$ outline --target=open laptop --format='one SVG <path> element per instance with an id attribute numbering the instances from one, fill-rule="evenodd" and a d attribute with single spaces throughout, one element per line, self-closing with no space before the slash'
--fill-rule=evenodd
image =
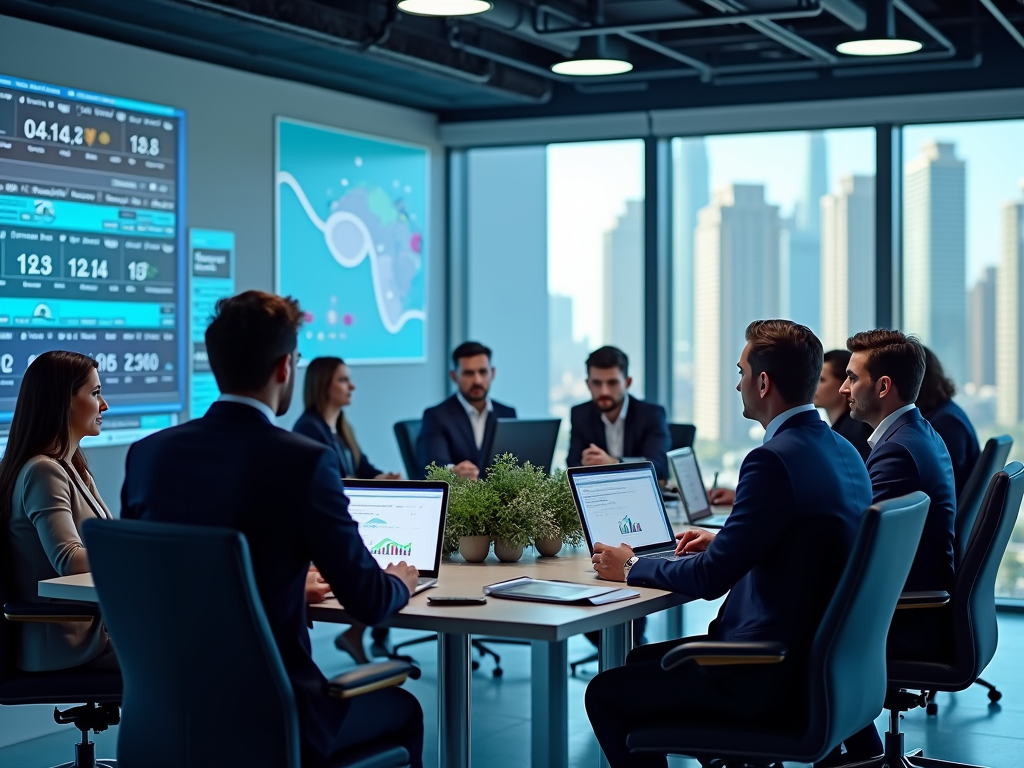
<path id="1" fill-rule="evenodd" d="M 442 541 L 448 504 L 448 483 L 433 481 L 381 480 L 346 480 L 344 484 L 351 516 L 357 523 L 366 547 L 381 567 L 404 560 L 418 569 L 419 577 L 415 594 L 437 585 L 441 556 Z"/>
<path id="2" fill-rule="evenodd" d="M 498 418 L 492 441 L 491 458 L 508 453 L 516 456 L 520 463 L 528 462 L 537 467 L 541 467 L 550 471 L 561 421 L 560 419 L 537 419 L 533 420 L 505 418 Z"/>
<path id="3" fill-rule="evenodd" d="M 628 543 L 638 557 L 677 560 L 691 555 L 675 556 L 676 540 L 660 492 L 653 464 L 647 461 L 569 468 L 567 472 L 570 487 L 589 549 L 593 553 L 595 541 L 615 546 L 621 543 Z"/>
<path id="4" fill-rule="evenodd" d="M 687 519 L 690 524 L 708 528 L 723 528 L 728 515 L 714 515 L 701 475 L 695 454 L 692 448 L 679 448 L 668 453 L 669 464 L 679 489 Z"/>

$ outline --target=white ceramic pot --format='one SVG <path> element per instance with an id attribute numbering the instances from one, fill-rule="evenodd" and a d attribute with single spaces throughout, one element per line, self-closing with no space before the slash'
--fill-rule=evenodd
<path id="1" fill-rule="evenodd" d="M 463 558 L 468 562 L 479 563 L 484 561 L 488 555 L 490 548 L 490 537 L 487 535 L 477 535 L 460 537 L 459 542 L 459 551 Z"/>
<path id="2" fill-rule="evenodd" d="M 546 557 L 552 557 L 557 556 L 561 549 L 563 543 L 560 537 L 555 538 L 535 539 L 535 545 L 537 550 L 540 555 Z"/>
<path id="3" fill-rule="evenodd" d="M 521 545 L 512 545 L 507 543 L 500 539 L 494 540 L 494 551 L 499 560 L 503 562 L 513 563 L 519 561 L 523 554 L 524 547 Z"/>

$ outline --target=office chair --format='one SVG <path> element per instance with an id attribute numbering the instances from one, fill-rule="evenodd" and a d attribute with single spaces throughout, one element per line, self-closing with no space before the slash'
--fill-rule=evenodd
<path id="1" fill-rule="evenodd" d="M 421 480 L 425 478 L 425 472 L 424 467 L 419 466 L 417 451 L 417 443 L 423 421 L 419 419 L 413 419 L 396 422 L 393 428 L 396 439 L 405 468 L 407 477 L 411 480 Z"/>
<path id="2" fill-rule="evenodd" d="M 704 762 L 721 760 L 726 764 L 770 765 L 787 761 L 813 763 L 823 758 L 843 739 L 871 722 L 881 710 L 886 690 L 886 638 L 892 617 L 910 568 L 927 514 L 930 499 L 919 491 L 904 497 L 872 505 L 864 515 L 849 559 L 812 643 L 806 685 L 809 697 L 807 707 L 785 724 L 775 721 L 695 718 L 686 722 L 654 724 L 634 730 L 626 737 L 630 751 L 686 755 Z M 704 665 L 780 663 L 785 658 L 786 646 L 777 642 L 700 642 L 685 643 L 667 652 L 661 663 L 665 670 L 686 663 Z"/>
<path id="3" fill-rule="evenodd" d="M 20 671 L 15 664 L 17 639 L 13 622 L 40 621 L 91 621 L 100 617 L 97 605 L 70 602 L 24 603 L 7 602 L 10 578 L 2 578 L 0 582 L 0 600 L 4 605 L 5 621 L 0 622 L 0 705 L 53 704 L 81 703 L 62 712 L 55 707 L 54 718 L 57 723 L 74 725 L 81 732 L 81 740 L 75 745 L 75 760 L 57 768 L 113 768 L 117 761 L 96 759 L 94 743 L 90 741 L 89 731 L 98 733 L 119 722 L 119 704 L 122 693 L 122 679 L 118 671 L 74 669 L 37 673 Z"/>
<path id="4" fill-rule="evenodd" d="M 954 544 L 955 552 L 955 565 L 958 570 L 965 554 L 970 534 L 982 504 L 986 491 L 993 476 L 1003 468 L 1007 460 L 1013 444 L 1013 439 L 1008 435 L 1003 435 L 988 440 L 957 501 Z M 988 689 L 989 700 L 993 703 L 998 702 L 1002 697 L 1002 693 L 992 684 L 978 677 L 975 683 Z M 930 691 L 927 695 L 926 713 L 930 715 L 937 714 L 936 692 Z"/>
<path id="5" fill-rule="evenodd" d="M 670 436 L 670 450 L 675 450 L 681 448 L 692 447 L 695 440 L 696 429 L 695 425 L 689 424 L 683 424 L 671 423 L 668 425 Z"/>
<path id="6" fill-rule="evenodd" d="M 258 595 L 245 536 L 231 529 L 117 520 L 89 520 L 82 528 L 103 616 L 116 648 L 124 679 L 123 711 L 118 736 L 119 768 L 206 768 L 210 766 L 246 766 L 250 768 L 300 768 L 300 730 L 294 693 Z M 361 666 L 329 682 L 330 695 L 347 698 L 404 682 L 412 667 L 397 661 Z M 402 746 L 375 746 L 335 756 L 329 768 L 400 768 L 408 765 L 409 755 Z"/>
<path id="7" fill-rule="evenodd" d="M 904 735 L 899 729 L 901 713 L 926 704 L 926 696 L 915 691 L 960 692 L 972 685 L 994 656 L 999 641 L 994 592 L 997 572 L 1024 497 L 1024 465 L 1014 461 L 992 477 L 955 576 L 952 593 L 918 593 L 923 597 L 916 601 L 901 598 L 898 609 L 947 610 L 951 613 L 953 642 L 949 656 L 941 661 L 888 659 L 888 692 L 884 707 L 890 711 L 890 725 L 884 739 L 885 755 L 857 765 L 869 768 L 973 768 L 965 764 L 924 758 L 919 750 L 909 755 L 904 755 Z"/>

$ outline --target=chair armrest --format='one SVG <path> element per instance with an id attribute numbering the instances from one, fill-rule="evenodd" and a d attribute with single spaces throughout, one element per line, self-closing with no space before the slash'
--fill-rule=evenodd
<path id="1" fill-rule="evenodd" d="M 418 678 L 420 670 L 410 663 L 405 661 L 392 660 L 361 665 L 328 681 L 328 691 L 331 696 L 344 699 L 352 698 L 384 688 L 402 684 L 409 677 Z"/>
<path id="2" fill-rule="evenodd" d="M 674 669 L 683 663 L 691 660 L 702 666 L 753 664 L 773 664 L 782 662 L 786 654 L 786 645 L 778 642 L 743 642 L 702 641 L 685 643 L 672 649 L 662 658 L 661 665 L 664 670 Z"/>
<path id="3" fill-rule="evenodd" d="M 8 621 L 29 622 L 90 622 L 100 617 L 99 606 L 93 603 L 69 602 L 55 603 L 5 603 L 4 608 L 4 616 Z"/>
<path id="4" fill-rule="evenodd" d="M 898 610 L 918 609 L 943 607 L 949 603 L 951 598 L 948 592 L 944 591 L 918 591 L 916 592 L 903 592 L 900 596 L 896 608 Z"/>

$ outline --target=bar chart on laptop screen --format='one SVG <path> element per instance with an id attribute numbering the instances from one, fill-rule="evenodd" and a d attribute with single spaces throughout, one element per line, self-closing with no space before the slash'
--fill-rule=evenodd
<path id="1" fill-rule="evenodd" d="M 347 488 L 346 493 L 350 501 L 349 512 L 357 524 L 366 547 L 381 566 L 404 560 L 422 570 L 432 570 L 435 565 L 443 491 L 424 491 L 404 492 L 395 490 Z"/>

